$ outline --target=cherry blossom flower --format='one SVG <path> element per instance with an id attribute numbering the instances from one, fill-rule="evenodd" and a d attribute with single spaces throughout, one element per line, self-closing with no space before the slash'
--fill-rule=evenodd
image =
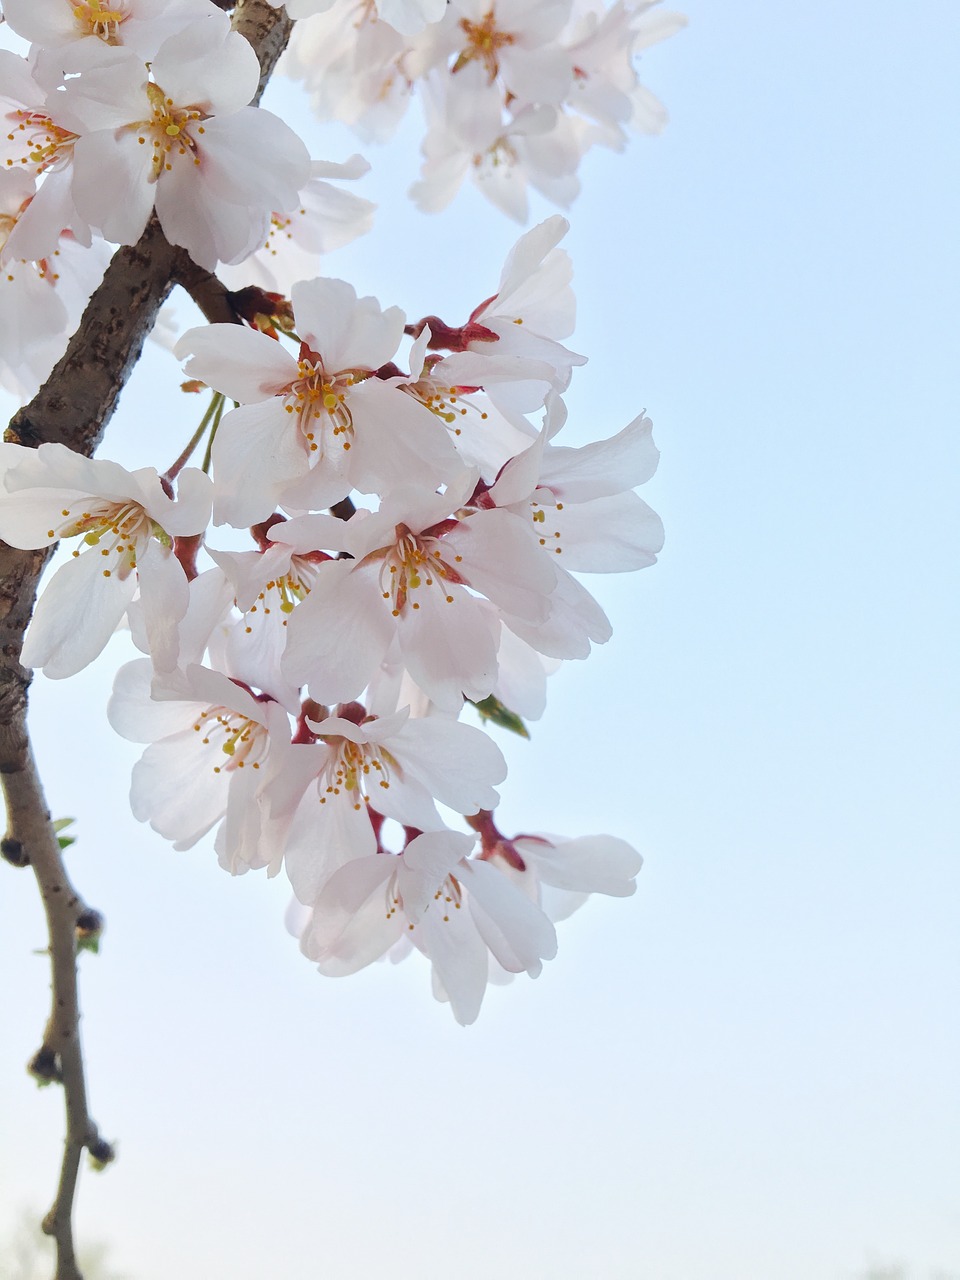
<path id="1" fill-rule="evenodd" d="M 472 489 L 475 477 L 471 472 L 442 496 L 404 489 L 385 498 L 378 513 L 358 514 L 341 526 L 340 541 L 352 558 L 322 565 L 310 595 L 290 619 L 284 669 L 290 678 L 310 685 L 311 696 L 324 703 L 357 697 L 397 643 L 401 660 L 419 687 L 439 706 L 456 713 L 464 696 L 480 700 L 490 693 L 497 677 L 497 643 L 500 618 L 526 622 L 534 630 L 549 617 L 557 577 L 551 561 L 542 554 L 529 524 L 509 511 L 477 511 L 460 520 L 456 514 Z M 271 530 L 271 537 L 287 542 L 303 554 L 329 535 L 327 527 L 316 527 L 316 517 L 304 516 Z M 486 611 L 477 596 L 485 596 L 496 608 Z"/>
<path id="2" fill-rule="evenodd" d="M 491 203 L 519 223 L 528 217 L 528 183 L 563 204 L 569 204 L 579 190 L 575 174 L 581 155 L 580 144 L 553 107 L 543 104 L 514 104 L 507 119 L 499 96 L 492 92 L 481 65 L 467 65 L 456 77 L 433 73 L 424 84 L 423 93 L 428 129 L 422 144 L 423 160 L 420 179 L 409 189 L 412 200 L 425 212 L 439 212 L 451 202 L 468 175 Z"/>
<path id="3" fill-rule="evenodd" d="M 506 777 L 506 765 L 498 748 L 481 730 L 442 717 L 412 718 L 407 707 L 381 718 L 367 716 L 363 707 L 351 702 L 321 720 L 304 719 L 313 742 L 295 742 L 282 750 L 269 791 L 270 814 L 290 820 L 285 842 L 285 869 L 299 900 L 311 904 L 328 876 L 341 865 L 375 852 L 379 845 L 372 820 L 387 817 L 413 828 L 436 830 L 443 828 L 436 801 L 462 813 L 475 813 L 499 801 L 494 786 Z"/>
<path id="4" fill-rule="evenodd" d="M 301 949 L 327 976 L 346 976 L 375 961 L 403 937 L 431 959 L 438 995 L 449 1001 L 456 1020 L 464 1026 L 474 1022 L 479 1013 L 488 978 L 490 955 L 508 970 L 538 976 L 543 961 L 556 955 L 556 931 L 540 909 L 493 866 L 469 857 L 474 838 L 449 830 L 426 832 L 410 841 L 401 855 L 375 854 L 351 861 L 332 874 L 317 897 L 301 937 Z"/>
<path id="5" fill-rule="evenodd" d="M 356 179 L 368 172 L 370 166 L 357 154 L 344 163 L 314 161 L 311 166 L 311 177 L 301 190 L 299 206 L 287 213 L 273 212 L 265 243 L 240 266 L 219 268 L 218 275 L 229 288 L 237 289 L 251 284 L 288 296 L 295 282 L 314 277 L 318 272 L 320 256 L 345 245 L 371 229 L 375 207 L 372 202 L 334 185 L 329 179 Z"/>
<path id="6" fill-rule="evenodd" d="M 281 66 L 290 77 L 303 80 L 315 115 L 321 120 L 339 120 L 353 127 L 362 138 L 383 143 L 392 136 L 410 101 L 414 69 L 407 70 L 411 52 L 410 44 L 400 32 L 376 14 L 375 6 L 365 0 L 336 0 L 325 12 L 297 22 Z"/>
<path id="7" fill-rule="evenodd" d="M 176 625 L 187 608 L 187 580 L 171 549 L 173 536 L 199 533 L 207 526 L 211 498 L 209 478 L 189 467 L 179 475 L 179 498 L 168 496 L 156 471 L 148 467 L 132 473 L 110 461 L 89 459 L 51 442 L 33 450 L 10 444 L 1 446 L 0 461 L 6 493 L 0 506 L 0 538 L 21 549 L 48 547 L 62 538 L 80 537 L 81 544 L 45 585 L 26 635 L 22 656 L 24 665 L 43 669 L 50 678 L 61 678 L 79 672 L 101 652 L 141 584 L 147 634 L 157 662 L 168 670 L 175 660 Z"/>
<path id="8" fill-rule="evenodd" d="M 615 897 L 629 897 L 636 891 L 636 879 L 644 860 L 631 845 L 622 839 L 607 835 L 594 835 L 572 838 L 540 834 L 520 834 L 509 840 L 498 830 L 492 813 L 483 812 L 466 820 L 482 837 L 482 857 L 498 868 L 540 906 L 554 923 L 565 919 L 581 906 L 590 895 L 598 893 Z"/>
<path id="9" fill-rule="evenodd" d="M 149 60 L 163 40 L 190 22 L 217 12 L 217 7 L 208 0 L 4 0 L 3 13 L 10 28 L 23 38 L 46 49 L 60 48 L 81 41 L 95 40 L 110 45 L 127 45 Z"/>
<path id="10" fill-rule="evenodd" d="M 326 559 L 325 555 L 311 558 L 300 556 L 284 543 L 272 543 L 259 552 L 225 552 L 208 547 L 207 551 L 228 578 L 235 592 L 235 604 L 242 617 L 227 631 L 224 659 L 232 676 L 254 686 L 268 691 L 294 715 L 300 710 L 299 686 L 291 683 L 281 672 L 281 661 L 285 648 L 287 622 L 297 604 L 308 596 L 319 572 L 319 560 Z"/>
<path id="11" fill-rule="evenodd" d="M 358 298 L 350 285 L 340 280 L 319 279 L 294 285 L 292 299 L 297 331 L 302 341 L 299 360 L 266 335 L 226 323 L 190 330 L 176 347 L 178 356 L 188 356 L 185 371 L 242 403 L 224 416 L 214 442 L 215 520 L 241 526 L 268 518 L 278 504 L 294 512 L 330 506 L 354 490 L 377 493 L 400 484 L 417 483 L 432 490 L 460 467 L 454 448 L 436 418 L 390 382 L 373 375 L 394 356 L 403 333 L 404 313 L 394 307 L 382 312 L 375 298 Z"/>
<path id="12" fill-rule="evenodd" d="M 213 269 L 218 261 L 239 262 L 263 242 L 273 210 L 286 211 L 298 206 L 299 190 L 309 178 L 309 158 L 303 143 L 287 125 L 267 111 L 249 106 L 259 80 L 259 64 L 248 41 L 231 29 L 228 16 L 220 12 L 192 23 L 164 41 L 150 65 L 150 80 L 139 55 L 127 49 L 107 49 L 110 59 L 69 80 L 57 96 L 61 117 L 79 137 L 74 146 L 73 197 L 82 216 L 108 239 L 125 244 L 136 243 L 154 207 L 168 241 L 183 246 L 200 265 Z"/>
<path id="13" fill-rule="evenodd" d="M 55 249 L 63 232 L 70 231 L 80 242 L 90 245 L 90 227 L 76 209 L 72 192 L 74 152 L 78 134 L 61 116 L 59 99 L 52 101 L 47 89 L 35 76 L 36 64 L 3 48 L 0 52 L 0 105 L 5 130 L 0 130 L 0 160 L 6 170 L 23 174 L 36 182 L 43 179 L 20 209 L 16 226 L 8 233 L 14 238 L 8 254 L 27 260 L 41 259 Z"/>
<path id="14" fill-rule="evenodd" d="M 134 816 L 174 843 L 175 850 L 187 850 L 219 823 L 217 847 L 221 865 L 234 874 L 269 865 L 274 875 L 279 868 L 285 822 L 273 820 L 262 802 L 272 741 L 289 739 L 289 721 L 275 702 L 257 698 L 228 675 L 193 664 L 158 682 L 149 661 L 140 659 L 119 669 L 107 712 L 112 727 L 126 739 L 150 744 L 132 771 L 131 800 Z"/>

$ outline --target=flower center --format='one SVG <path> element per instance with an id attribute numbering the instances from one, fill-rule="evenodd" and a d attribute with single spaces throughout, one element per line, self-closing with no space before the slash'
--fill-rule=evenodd
<path id="1" fill-rule="evenodd" d="M 386 791 L 390 786 L 391 766 L 396 767 L 395 759 L 382 746 L 378 749 L 372 744 L 359 744 L 337 736 L 320 736 L 321 740 L 338 750 L 326 765 L 318 780 L 320 788 L 320 804 L 326 804 L 327 798 L 346 794 L 351 800 L 356 811 L 371 803 L 370 790 L 374 785 Z"/>
<path id="2" fill-rule="evenodd" d="M 7 114 L 6 118 L 15 124 L 7 136 L 7 142 L 18 143 L 25 149 L 17 158 L 7 158 L 5 162 L 8 168 L 18 164 L 35 166 L 37 174 L 64 166 L 72 157 L 73 145 L 78 136 L 54 124 L 50 117 L 42 113 L 21 108 Z"/>
<path id="3" fill-rule="evenodd" d="M 201 165 L 198 144 L 191 131 L 195 125 L 197 134 L 204 134 L 204 128 L 200 122 L 208 117 L 197 108 L 181 108 L 174 105 L 173 99 L 167 97 L 159 84 L 147 83 L 146 90 L 153 112 L 151 119 L 129 126 L 138 131 L 138 143 L 146 146 L 148 136 L 151 140 L 153 149 L 152 164 L 154 182 L 163 172 L 172 170 L 173 161 L 179 156 L 190 156 L 195 166 Z"/>
<path id="4" fill-rule="evenodd" d="M 123 581 L 136 568 L 137 556 L 151 536 L 169 548 L 173 542 L 165 530 L 148 516 L 143 507 L 133 502 L 121 503 L 97 501 L 90 504 L 91 510 L 62 509 L 59 522 L 47 531 L 47 536 L 61 538 L 81 536 L 85 546 L 76 549 L 71 553 L 76 558 L 85 550 L 97 548 L 101 556 L 105 558 L 104 577 L 116 575 Z"/>
<path id="5" fill-rule="evenodd" d="M 459 424 L 459 419 L 467 416 L 470 411 L 478 412 L 481 420 L 485 420 L 489 417 L 486 411 L 482 411 L 468 399 L 464 400 L 459 388 L 442 385 L 428 376 L 423 376 L 415 383 L 400 383 L 399 388 L 411 396 L 445 423 L 455 436 L 461 435 L 463 429 Z"/>
<path id="6" fill-rule="evenodd" d="M 448 585 L 463 585 L 463 580 L 454 567 L 443 558 L 440 539 L 432 536 L 415 535 L 403 524 L 396 526 L 398 539 L 394 545 L 372 554 L 383 556 L 383 563 L 378 577 L 383 599 L 392 601 L 392 615 L 397 618 L 408 605 L 415 610 L 420 609 L 420 601 L 415 597 L 425 589 L 433 589 L 442 594 L 445 603 L 454 603 L 454 596 L 448 592 Z M 456 563 L 462 559 L 459 555 L 453 558 Z"/>
<path id="7" fill-rule="evenodd" d="M 253 629 L 248 616 L 259 613 L 265 619 L 273 615 L 274 610 L 278 610 L 280 614 L 289 615 L 294 609 L 309 593 L 316 574 L 316 568 L 301 561 L 298 568 L 298 557 L 293 557 L 290 571 L 266 582 L 256 601 L 246 613 L 248 621 L 244 631 L 249 635 Z M 281 625 L 285 627 L 288 623 L 285 615 L 281 620 Z"/>
<path id="8" fill-rule="evenodd" d="M 462 18 L 459 24 L 467 37 L 467 46 L 460 54 L 452 69 L 454 74 L 470 61 L 480 61 L 486 69 L 490 82 L 494 81 L 499 71 L 498 49 L 515 43 L 515 36 L 497 29 L 493 9 L 490 9 L 477 24 Z"/>
<path id="9" fill-rule="evenodd" d="M 98 0 L 82 0 L 71 5 L 74 17 L 81 28 L 86 28 L 89 33 L 111 44 L 119 43 L 119 28 L 129 15 L 125 3 L 121 0 L 121 7 L 107 8 Z"/>
<path id="10" fill-rule="evenodd" d="M 462 888 L 455 876 L 449 874 L 433 894 L 433 903 L 439 903 L 443 922 L 450 922 L 450 909 L 458 910 L 462 909 Z M 402 895 L 399 888 L 398 875 L 395 871 L 387 883 L 385 908 L 388 921 L 404 907 Z M 415 930 L 416 921 L 410 920 L 407 925 L 408 931 Z M 432 905 L 428 903 L 426 910 Z"/>
<path id="11" fill-rule="evenodd" d="M 220 749 L 214 758 L 218 761 L 212 767 L 215 774 L 241 769 L 248 765 L 257 770 L 268 748 L 268 733 L 263 726 L 240 713 L 221 706 L 214 706 L 201 713 L 193 727 L 196 732 L 203 733 L 202 743 Z"/>
<path id="12" fill-rule="evenodd" d="M 320 452 L 326 456 L 335 445 L 346 452 L 351 449 L 354 430 L 353 418 L 347 401 L 350 389 L 366 378 L 367 374 L 359 370 L 347 370 L 328 374 L 320 361 L 314 361 L 301 357 L 298 363 L 300 376 L 290 384 L 284 397 L 285 412 L 295 415 L 308 452 Z"/>

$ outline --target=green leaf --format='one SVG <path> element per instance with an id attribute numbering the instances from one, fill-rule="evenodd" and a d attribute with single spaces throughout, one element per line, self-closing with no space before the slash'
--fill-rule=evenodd
<path id="1" fill-rule="evenodd" d="M 53 828 L 56 833 L 62 832 L 74 822 L 75 818 L 61 818 L 53 821 Z M 61 850 L 64 850 L 76 842 L 76 836 L 70 835 L 62 835 L 58 834 L 58 843 Z"/>
<path id="2" fill-rule="evenodd" d="M 519 715 L 509 709 L 492 694 L 481 701 L 467 700 L 473 702 L 483 721 L 490 721 L 524 738 L 529 739 L 530 735 L 525 723 Z"/>

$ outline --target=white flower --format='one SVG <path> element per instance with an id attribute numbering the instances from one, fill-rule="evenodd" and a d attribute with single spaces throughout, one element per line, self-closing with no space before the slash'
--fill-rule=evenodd
<path id="1" fill-rule="evenodd" d="M 464 696 L 477 700 L 489 695 L 497 677 L 497 633 L 500 617 L 526 621 L 533 630 L 549 616 L 556 575 L 552 564 L 541 552 L 529 525 L 510 511 L 477 511 L 460 520 L 456 514 L 470 494 L 474 477 L 470 475 L 442 496 L 407 489 L 385 499 L 377 513 L 359 514 L 341 526 L 340 542 L 353 558 L 323 564 L 310 595 L 290 619 L 284 668 L 290 679 L 309 683 L 312 696 L 323 703 L 357 697 L 397 643 L 401 660 L 418 686 L 439 706 L 456 713 Z M 308 515 L 272 529 L 270 535 L 304 553 L 329 536 L 329 526 L 317 527 Z M 496 610 L 484 609 L 479 595 L 494 603 Z"/>
<path id="2" fill-rule="evenodd" d="M 34 178 L 23 169 L 0 169 L 0 379 L 6 387 L 25 400 L 34 394 L 64 351 L 94 288 L 99 284 L 111 253 L 107 246 L 99 241 L 85 249 L 73 237 L 55 226 L 47 229 L 42 218 L 32 220 L 25 216 L 35 207 L 37 196 Z M 48 210 L 56 215 L 55 205 Z"/>
<path id="3" fill-rule="evenodd" d="M 369 165 L 357 154 L 342 164 L 314 161 L 311 167 L 311 178 L 301 190 L 299 206 L 285 213 L 273 211 L 265 243 L 240 266 L 219 268 L 218 276 L 230 288 L 237 289 L 251 284 L 288 297 L 294 282 L 314 277 L 318 273 L 320 256 L 347 244 L 371 229 L 375 207 L 373 203 L 334 185 L 329 179 L 357 179 L 369 171 Z"/>
<path id="4" fill-rule="evenodd" d="M 216 840 L 222 866 L 234 874 L 269 865 L 274 873 L 279 867 L 284 823 L 272 820 L 260 800 L 268 776 L 265 768 L 273 740 L 289 740 L 289 721 L 276 703 L 259 699 L 224 674 L 194 664 L 158 683 L 147 660 L 137 660 L 119 669 L 107 713 L 114 730 L 132 741 L 150 743 L 132 773 L 131 800 L 134 816 L 185 851 L 219 823 L 224 822 Z"/>
<path id="5" fill-rule="evenodd" d="M 314 113 L 322 120 L 338 119 L 354 127 L 361 137 L 380 142 L 389 140 L 410 102 L 413 73 L 405 71 L 411 49 L 400 32 L 377 16 L 374 5 L 363 0 L 335 0 L 330 8 L 314 17 L 297 21 L 282 66 L 287 75 L 304 81 Z"/>
<path id="6" fill-rule="evenodd" d="M 189 467 L 179 474 L 179 500 L 167 494 L 156 471 L 148 467 L 132 473 L 110 461 L 89 459 L 51 442 L 35 450 L 4 444 L 1 455 L 6 493 L 0 500 L 0 538 L 23 549 L 46 547 L 63 538 L 80 537 L 81 544 L 45 585 L 25 638 L 22 660 L 26 666 L 41 668 L 53 679 L 77 673 L 101 652 L 133 598 L 139 581 L 148 635 L 157 662 L 169 669 L 174 660 L 177 623 L 187 608 L 187 580 L 171 549 L 173 536 L 201 533 L 209 519 L 210 485 L 205 474 Z"/>
<path id="7" fill-rule="evenodd" d="M 568 917 L 596 893 L 617 897 L 633 896 L 643 861 L 639 853 L 623 839 L 607 835 L 594 835 L 572 838 L 540 834 L 521 834 L 509 839 L 500 832 L 491 812 L 482 812 L 466 820 L 481 835 L 482 858 L 498 869 L 539 906 L 553 922 L 558 922 Z"/>
<path id="8" fill-rule="evenodd" d="M 468 64 L 454 77 L 434 72 L 424 83 L 424 101 L 429 127 L 422 145 L 424 159 L 419 180 L 410 189 L 411 198 L 424 212 L 436 212 L 448 206 L 468 174 L 489 201 L 519 223 L 528 217 L 527 183 L 561 204 L 569 204 L 579 191 L 575 173 L 582 153 L 578 138 L 555 108 L 545 104 L 511 104 L 510 116 L 505 120 L 499 93 L 492 91 L 481 65 Z"/>
<path id="9" fill-rule="evenodd" d="M 46 49 L 52 49 L 91 39 L 110 45 L 128 45 L 148 60 L 155 53 L 161 41 L 191 21 L 217 12 L 217 7 L 207 0 L 4 0 L 3 15 L 10 28 L 24 38 Z"/>
<path id="10" fill-rule="evenodd" d="M 114 57 L 70 80 L 57 96 L 62 117 L 80 137 L 74 145 L 73 197 L 82 216 L 108 239 L 129 245 L 139 238 L 154 207 L 168 241 L 184 247 L 199 264 L 213 270 L 218 261 L 239 262 L 263 242 L 272 211 L 293 209 L 309 173 L 309 157 L 303 143 L 286 124 L 268 112 L 247 105 L 256 91 L 260 68 L 250 44 L 231 28 L 227 15 L 218 12 L 166 39 L 151 64 L 149 80 L 140 56 L 128 50 L 105 50 Z"/>
<path id="11" fill-rule="evenodd" d="M 377 377 L 374 372 L 391 360 L 403 335 L 404 315 L 396 306 L 382 312 L 374 297 L 358 298 L 350 285 L 340 280 L 319 279 L 295 284 L 292 295 L 297 331 L 303 341 L 299 361 L 275 340 L 236 325 L 218 324 L 188 331 L 176 349 L 181 358 L 189 354 L 185 371 L 241 402 L 242 407 L 225 414 L 214 443 L 215 520 L 241 527 L 267 518 L 279 503 L 289 510 L 303 511 L 332 505 L 354 490 L 379 493 L 401 484 L 420 483 L 429 490 L 444 482 L 459 466 L 455 450 L 435 417 L 389 381 Z"/>
<path id="12" fill-rule="evenodd" d="M 419 829 L 442 829 L 436 800 L 461 813 L 474 813 L 498 803 L 493 787 L 507 775 L 501 752 L 481 730 L 442 718 L 413 719 L 406 708 L 385 718 L 367 718 L 360 704 L 349 704 L 353 719 L 333 714 L 320 721 L 305 720 L 317 741 L 293 744 L 285 749 L 270 791 L 270 810 L 277 817 L 292 815 L 286 842 L 285 867 L 299 901 L 311 905 L 326 879 L 341 865 L 376 852 L 378 845 L 373 819 L 382 816 Z"/>
<path id="13" fill-rule="evenodd" d="M 242 617 L 230 629 L 226 639 L 224 657 L 231 675 L 272 695 L 295 715 L 300 709 L 299 686 L 292 684 L 281 674 L 281 659 L 285 649 L 287 623 L 296 605 L 308 595 L 319 571 L 318 560 L 299 556 L 283 543 L 272 543 L 262 551 L 224 552 L 208 547 L 207 551 L 228 578 L 235 593 L 235 604 Z"/>
<path id="14" fill-rule="evenodd" d="M 544 961 L 556 955 L 556 936 L 552 925 L 536 905 L 490 865 L 468 857 L 474 838 L 448 830 L 427 832 L 411 840 L 401 855 L 377 854 L 349 862 L 331 876 L 318 896 L 301 938 L 301 949 L 329 977 L 352 974 L 381 956 L 400 939 L 405 937 L 431 960 L 438 994 L 449 1001 L 458 1023 L 471 1024 L 478 1015 L 488 980 L 490 954 L 512 972 L 525 971 L 537 977 Z"/>

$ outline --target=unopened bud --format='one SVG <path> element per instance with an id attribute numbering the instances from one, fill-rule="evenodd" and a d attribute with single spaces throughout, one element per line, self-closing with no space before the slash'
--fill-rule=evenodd
<path id="1" fill-rule="evenodd" d="M 98 1137 L 88 1145 L 88 1151 L 90 1162 L 93 1168 L 98 1171 L 104 1170 L 108 1164 L 112 1163 L 116 1158 L 116 1149 L 111 1143 L 102 1138 Z"/>
<path id="2" fill-rule="evenodd" d="M 41 1046 L 27 1065 L 27 1070 L 37 1081 L 38 1085 L 45 1086 L 62 1078 L 60 1065 L 57 1054 L 47 1046 Z"/>
<path id="3" fill-rule="evenodd" d="M 105 924 L 103 916 L 97 911 L 87 907 L 81 913 L 76 921 L 75 932 L 78 948 L 82 950 L 90 950 L 96 953 L 99 949 L 99 943 Z"/>
<path id="4" fill-rule="evenodd" d="M 21 842 L 10 837 L 4 837 L 0 842 L 0 855 L 13 866 L 24 867 L 29 866 L 29 858 Z"/>

